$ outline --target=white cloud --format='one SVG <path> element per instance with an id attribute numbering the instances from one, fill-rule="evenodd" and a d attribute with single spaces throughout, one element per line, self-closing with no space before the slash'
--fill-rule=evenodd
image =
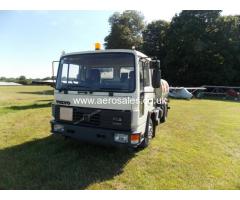
<path id="1" fill-rule="evenodd" d="M 181 10 L 178 11 L 173 9 L 171 10 L 160 10 L 156 11 L 148 10 L 141 10 L 141 11 L 144 15 L 147 22 L 151 22 L 152 21 L 161 19 L 162 20 L 171 21 L 172 18 L 175 14 L 180 12 Z"/>

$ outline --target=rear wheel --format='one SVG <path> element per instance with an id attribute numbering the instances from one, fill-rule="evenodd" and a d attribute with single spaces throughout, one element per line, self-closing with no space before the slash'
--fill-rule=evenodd
<path id="1" fill-rule="evenodd" d="M 161 119 L 160 118 L 161 123 L 164 123 L 166 121 L 168 113 L 168 109 L 167 106 L 168 108 L 167 104 L 164 104 L 163 109 L 163 115 Z"/>
<path id="2" fill-rule="evenodd" d="M 156 136 L 156 132 L 158 124 L 158 122 L 157 122 L 155 117 L 153 114 L 151 120 L 152 118 L 153 130 L 152 138 L 154 138 Z"/>

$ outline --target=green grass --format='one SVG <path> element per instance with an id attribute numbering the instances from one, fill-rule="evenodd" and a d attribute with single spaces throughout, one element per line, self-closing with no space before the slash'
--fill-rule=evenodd
<path id="1" fill-rule="evenodd" d="M 170 104 L 171 108 L 167 123 L 159 126 L 157 135 L 148 148 L 135 153 L 129 153 L 123 150 L 84 144 L 71 140 L 65 140 L 61 137 L 51 136 L 50 131 L 51 108 L 50 103 L 52 99 L 52 88 L 39 86 L 28 86 L 8 87 L 0 87 L 0 189 L 240 189 L 240 102 L 232 102 L 208 100 L 193 100 L 189 101 L 179 100 L 171 100 Z"/>

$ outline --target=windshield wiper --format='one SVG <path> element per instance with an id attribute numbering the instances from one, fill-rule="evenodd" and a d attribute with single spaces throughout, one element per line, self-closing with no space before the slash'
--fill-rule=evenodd
<path id="1" fill-rule="evenodd" d="M 105 90 L 112 90 L 123 91 L 127 91 L 127 89 L 115 88 L 107 88 L 103 87 L 105 88 L 100 88 L 98 89 Z"/>
<path id="2" fill-rule="evenodd" d="M 75 88 L 73 89 L 80 88 L 91 88 L 89 86 L 77 85 L 73 85 L 69 84 L 71 85 L 66 85 L 62 87 L 63 90 L 68 89 L 66 90 L 71 90 L 71 88 Z"/>
<path id="3" fill-rule="evenodd" d="M 89 86 L 79 85 L 73 85 L 74 88 L 91 88 Z"/>

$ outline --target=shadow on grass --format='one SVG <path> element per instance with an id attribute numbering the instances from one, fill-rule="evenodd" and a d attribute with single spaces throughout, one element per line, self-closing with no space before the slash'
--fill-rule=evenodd
<path id="1" fill-rule="evenodd" d="M 41 100 L 37 100 L 36 102 L 52 102 L 54 100 L 52 99 L 45 99 Z"/>
<path id="2" fill-rule="evenodd" d="M 34 104 L 26 105 L 14 106 L 6 107 L 7 110 L 22 110 L 33 109 L 44 108 L 49 107 L 51 106 L 51 102 L 47 102 L 49 103 L 39 104 Z"/>
<path id="3" fill-rule="evenodd" d="M 38 91 L 33 91 L 29 92 L 31 91 L 27 92 L 19 92 L 17 93 L 24 94 L 28 94 L 43 95 L 53 95 L 54 93 L 53 88 L 52 90 L 48 90 Z"/>
<path id="4" fill-rule="evenodd" d="M 65 140 L 61 137 L 54 136 L 50 136 L 45 138 L 29 142 L 19 145 L 0 150 L 0 189 L 84 189 L 89 185 L 111 179 L 115 176 L 121 174 L 124 166 L 134 155 L 134 154 L 121 149 L 109 148 L 85 144 L 70 140 Z"/>

